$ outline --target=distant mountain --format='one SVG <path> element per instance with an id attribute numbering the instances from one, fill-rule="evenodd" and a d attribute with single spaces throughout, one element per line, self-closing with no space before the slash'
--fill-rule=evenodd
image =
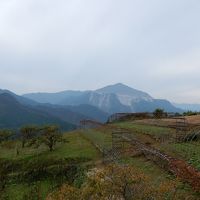
<path id="1" fill-rule="evenodd" d="M 20 103 L 26 105 L 36 105 L 39 103 L 36 101 L 32 100 L 28 98 L 26 98 L 22 96 L 17 95 L 14 93 L 8 90 L 4 90 L 0 89 L 0 94 L 8 94 L 12 96 Z"/>
<path id="2" fill-rule="evenodd" d="M 200 104 L 182 104 L 174 103 L 172 104 L 178 108 L 183 109 L 181 110 L 187 111 L 200 112 Z"/>
<path id="3" fill-rule="evenodd" d="M 148 112 L 152 112 L 156 109 L 159 108 L 163 109 L 168 112 L 174 112 L 181 113 L 184 111 L 172 105 L 169 101 L 160 99 L 153 99 L 153 101 L 141 101 L 137 102 L 132 105 L 137 112 L 142 112 L 146 111 Z"/>
<path id="4" fill-rule="evenodd" d="M 32 100 L 44 103 L 53 103 L 61 105 L 67 105 L 76 106 L 84 104 L 90 105 L 94 106 L 107 113 L 112 114 L 118 112 L 151 112 L 157 108 L 161 108 L 169 112 L 182 112 L 182 110 L 173 106 L 168 100 L 163 100 L 155 99 L 148 94 L 142 91 L 137 90 L 120 83 L 112 85 L 93 91 L 66 91 L 58 93 L 38 93 L 26 94 L 23 96 Z"/>
<path id="5" fill-rule="evenodd" d="M 59 125 L 62 129 L 67 130 L 71 130 L 75 128 L 76 128 L 76 126 L 70 123 L 64 121 L 51 115 L 41 112 L 36 109 L 29 107 L 31 106 L 24 105 L 17 100 L 12 93 L 10 94 L 9 92 L 3 93 L 1 90 L 0 99 L 0 128 L 12 128 L 17 129 L 20 127 L 24 125 L 31 124 L 43 125 L 48 124 L 55 124 Z"/>
<path id="6" fill-rule="evenodd" d="M 72 123 L 72 124 L 79 125 L 81 120 L 88 119 L 102 122 L 102 123 L 106 122 L 109 116 L 110 115 L 93 106 L 89 105 L 69 106 L 56 105 L 48 104 L 41 104 L 37 106 L 34 106 L 34 109 L 41 113 L 45 113 L 52 116 L 59 118 L 61 120 Z"/>
<path id="7" fill-rule="evenodd" d="M 73 98 L 73 97 L 75 98 L 80 96 L 85 92 L 77 91 L 62 91 L 64 92 L 52 93 L 36 93 L 24 94 L 23 97 L 27 98 L 39 103 L 48 103 L 57 105 L 62 104 L 63 101 L 67 98 Z"/>
<path id="8" fill-rule="evenodd" d="M 109 114 L 104 112 L 96 107 L 89 105 L 68 106 L 62 105 L 55 105 L 47 103 L 44 97 L 43 103 L 35 101 L 36 100 L 29 99 L 23 96 L 16 95 L 16 94 L 8 90 L 0 90 L 1 99 L 6 95 L 13 99 L 9 104 L 8 100 L 8 106 L 4 109 L 0 109 L 0 113 L 1 119 L 8 121 L 9 118 L 12 118 L 12 122 L 18 121 L 17 117 L 17 113 L 24 112 L 24 109 L 30 113 L 30 111 L 38 115 L 36 120 L 33 120 L 33 117 L 25 117 L 21 122 L 28 124 L 34 123 L 37 124 L 40 122 L 45 123 L 57 123 L 62 125 L 65 129 L 67 128 L 66 124 L 79 125 L 80 121 L 84 119 L 89 119 L 98 121 L 102 122 L 106 122 Z M 57 100 L 62 99 L 63 93 L 59 93 L 58 95 L 54 100 L 54 94 L 50 95 L 50 101 L 56 103 L 56 99 L 57 97 Z M 68 96 L 77 96 L 79 92 L 68 91 L 70 92 L 63 92 Z M 13 107 L 12 117 L 9 116 L 10 111 L 7 109 Z M 13 127 L 12 123 L 6 123 L 6 127 Z M 3 127 L 3 123 L 0 122 L 0 128 Z M 5 115 L 5 110 L 7 111 L 8 116 Z M 23 114 L 23 116 L 27 116 L 27 114 Z M 63 125 L 64 121 L 66 123 Z M 15 123 L 20 124 L 21 123 Z M 4 115 L 4 119 L 3 118 Z"/>
<path id="9" fill-rule="evenodd" d="M 103 88 L 99 89 L 94 92 L 96 92 L 100 94 L 116 94 L 122 104 L 127 105 L 131 105 L 132 101 L 139 101 L 141 100 L 152 101 L 153 99 L 150 95 L 146 93 L 132 88 L 120 83 L 117 84 L 108 86 L 107 86 Z"/>
<path id="10" fill-rule="evenodd" d="M 83 119 L 90 119 L 95 120 L 101 122 L 106 122 L 109 116 L 109 113 L 104 112 L 98 108 L 94 106 L 85 104 L 80 104 L 82 105 L 72 106 L 67 106 L 68 109 L 76 113 L 83 114 L 81 115 L 87 116 Z"/>
<path id="11" fill-rule="evenodd" d="M 110 113 L 115 113 L 116 111 L 121 112 L 129 112 L 130 110 L 128 106 L 122 105 L 116 95 L 111 93 L 112 94 L 100 94 L 96 92 L 85 92 L 87 93 L 83 93 L 81 96 L 77 97 L 69 97 L 65 99 L 65 100 L 61 102 L 61 105 L 70 105 L 75 106 L 83 104 L 87 105 L 86 104 L 94 106 L 102 110 L 102 111 L 112 114 Z"/>

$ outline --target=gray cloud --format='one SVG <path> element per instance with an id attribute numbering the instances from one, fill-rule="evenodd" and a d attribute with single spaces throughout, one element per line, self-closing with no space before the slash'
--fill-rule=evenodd
<path id="1" fill-rule="evenodd" d="M 179 102 L 200 102 L 200 80 L 198 76 L 200 72 L 200 28 L 199 24 L 200 14 L 200 0 L 170 0 L 166 1 L 154 0 L 65 0 L 0 0 L 0 87 L 9 89 L 19 93 L 38 91 L 55 91 L 69 89 L 93 89 L 116 82 L 122 82 L 131 86 L 148 92 L 155 97 L 168 99 Z"/>

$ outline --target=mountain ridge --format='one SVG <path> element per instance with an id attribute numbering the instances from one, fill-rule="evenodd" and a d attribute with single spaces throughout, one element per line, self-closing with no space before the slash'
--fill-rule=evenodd
<path id="1" fill-rule="evenodd" d="M 182 112 L 182 110 L 175 107 L 167 100 L 155 99 L 145 92 L 132 88 L 121 83 L 116 84 L 107 86 L 96 90 L 80 91 L 74 91 L 70 90 L 57 93 L 35 93 L 27 94 L 23 95 L 23 96 L 32 100 L 44 103 L 44 99 L 46 99 L 46 103 L 53 103 L 61 105 L 71 105 L 75 106 L 85 104 L 91 105 L 96 107 L 107 113 L 112 114 L 116 112 L 151 112 L 158 107 L 164 109 L 169 112 Z M 49 94 L 53 98 L 49 100 Z M 59 94 L 62 94 L 62 97 L 59 97 Z M 52 101 L 52 99 L 57 99 L 56 101 Z"/>
<path id="2" fill-rule="evenodd" d="M 157 108 L 161 108 L 168 112 L 182 112 L 182 110 L 175 107 L 168 100 L 155 99 L 145 92 L 134 89 L 119 82 L 118 84 L 110 85 L 96 90 L 76 91 L 71 90 L 54 93 L 33 93 L 20 96 L 8 90 L 0 90 L 0 127 L 10 127 L 18 127 L 25 124 L 35 123 L 42 124 L 39 122 L 48 123 L 57 123 L 66 128 L 78 126 L 80 121 L 84 119 L 88 119 L 102 122 L 106 122 L 109 116 L 114 113 L 125 112 L 129 113 L 132 112 L 152 112 Z M 7 97 L 4 97 L 6 93 Z M 7 98 L 6 100 L 2 98 Z"/>
<path id="3" fill-rule="evenodd" d="M 71 130 L 75 128 L 76 126 L 72 124 L 59 119 L 53 116 L 47 115 L 47 114 L 43 112 L 39 112 L 36 110 L 26 105 L 21 104 L 15 97 L 8 93 L 1 93 L 0 96 L 0 128 L 8 128 L 17 129 L 21 127 L 22 126 L 29 124 L 43 125 L 48 124 L 56 124 L 60 126 L 63 130 Z"/>
<path id="4" fill-rule="evenodd" d="M 43 121 L 47 123 L 53 123 L 54 121 L 59 124 L 66 129 L 69 123 L 71 127 L 79 126 L 79 122 L 84 119 L 97 120 L 95 121 L 106 122 L 109 115 L 97 108 L 90 105 L 69 106 L 61 105 L 54 105 L 47 103 L 43 104 L 43 103 L 36 102 L 30 99 L 30 100 L 25 97 L 20 96 L 8 90 L 0 90 L 0 104 L 4 99 L 6 95 L 7 100 L 3 102 L 5 106 L 0 106 L 0 116 L 2 116 L 1 120 L 7 119 L 5 120 L 1 127 L 7 128 L 15 126 L 11 123 L 7 123 L 10 117 L 13 121 L 17 121 L 18 126 L 25 125 L 25 120 L 29 124 L 35 123 L 36 124 L 40 124 L 40 121 Z M 21 117 L 21 122 L 18 120 L 17 113 L 22 113 L 30 120 L 22 119 Z M 10 111 L 12 107 L 13 112 Z M 31 116 L 29 115 L 31 111 Z M 34 121 L 33 119 L 34 116 Z"/>

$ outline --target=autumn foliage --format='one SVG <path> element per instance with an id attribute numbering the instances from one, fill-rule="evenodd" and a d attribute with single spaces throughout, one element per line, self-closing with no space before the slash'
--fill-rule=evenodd
<path id="1" fill-rule="evenodd" d="M 166 182 L 161 183 L 157 186 L 153 185 L 149 177 L 145 175 L 133 166 L 115 165 L 110 165 L 103 168 L 91 170 L 88 174 L 88 179 L 85 184 L 83 184 L 81 188 L 77 188 L 66 184 L 61 187 L 57 192 L 50 194 L 47 198 L 47 200 L 88 200 L 92 199 L 99 200 L 130 200 L 134 199 L 141 200 L 150 199 L 155 200 L 171 199 L 169 200 L 178 199 L 185 199 L 184 197 L 180 197 L 177 192 L 178 188 L 179 182 L 170 180 Z"/>

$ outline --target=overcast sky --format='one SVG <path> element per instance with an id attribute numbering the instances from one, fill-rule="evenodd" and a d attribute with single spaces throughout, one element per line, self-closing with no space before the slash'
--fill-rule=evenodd
<path id="1" fill-rule="evenodd" d="M 155 98 L 165 98 L 175 102 L 181 102 L 200 103 L 200 0 L 194 0 L 0 0 L 0 88 L 11 90 L 19 94 L 30 92 L 51 92 L 72 89 L 79 90 L 95 89 L 110 84 L 121 82 L 130 86 L 147 92 Z"/>

